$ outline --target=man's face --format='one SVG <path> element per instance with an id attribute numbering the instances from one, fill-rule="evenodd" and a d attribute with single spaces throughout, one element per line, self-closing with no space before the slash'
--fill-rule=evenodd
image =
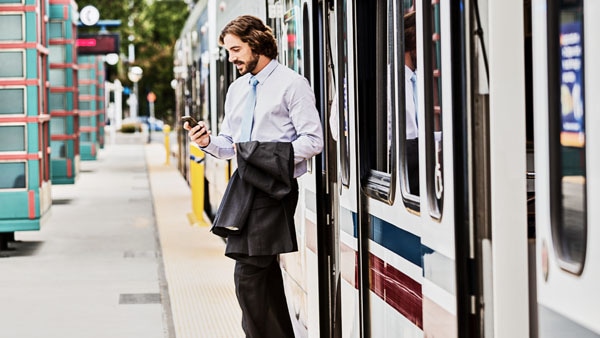
<path id="1" fill-rule="evenodd" d="M 223 44 L 225 48 L 229 54 L 229 61 L 235 64 L 240 74 L 243 75 L 249 72 L 252 73 L 256 67 L 259 60 L 259 55 L 253 53 L 249 45 L 241 40 L 237 35 L 227 34 L 223 39 Z"/>

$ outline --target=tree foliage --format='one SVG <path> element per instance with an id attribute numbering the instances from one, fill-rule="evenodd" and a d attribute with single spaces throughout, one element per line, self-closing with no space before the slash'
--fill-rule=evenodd
<path id="1" fill-rule="evenodd" d="M 140 107 L 140 115 L 149 115 L 148 104 L 145 98 L 150 91 L 156 93 L 155 112 L 156 117 L 170 122 L 174 105 L 174 92 L 170 85 L 173 75 L 173 48 L 187 17 L 189 13 L 188 5 L 184 1 L 172 0 L 168 1 L 136 0 L 81 0 L 77 2 L 79 10 L 87 5 L 92 5 L 99 9 L 101 20 L 121 20 L 121 26 L 111 31 L 120 33 L 121 49 L 121 61 L 115 66 L 107 66 L 107 80 L 112 81 L 117 78 L 126 86 L 133 86 L 127 77 L 128 68 L 135 65 L 143 69 L 143 76 L 139 83 Z M 135 47 L 135 61 L 130 64 L 127 60 L 128 46 L 132 42 Z M 79 33 L 85 33 L 98 32 L 100 27 L 79 27 Z"/>

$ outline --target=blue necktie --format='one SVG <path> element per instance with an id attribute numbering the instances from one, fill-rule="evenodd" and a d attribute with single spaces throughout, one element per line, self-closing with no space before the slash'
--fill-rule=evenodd
<path id="1" fill-rule="evenodd" d="M 414 72 L 411 77 L 410 79 L 412 83 L 413 95 L 414 106 L 415 112 L 415 120 L 417 127 L 418 125 L 418 100 L 417 85 L 417 81 L 416 72 Z"/>
<path id="2" fill-rule="evenodd" d="M 253 119 L 254 111 L 256 100 L 256 85 L 258 84 L 258 80 L 253 76 L 251 76 L 249 82 L 251 88 L 248 94 L 245 110 L 245 114 L 242 121 L 241 130 L 240 136 L 238 142 L 245 142 L 250 141 L 251 134 L 253 123 Z"/>

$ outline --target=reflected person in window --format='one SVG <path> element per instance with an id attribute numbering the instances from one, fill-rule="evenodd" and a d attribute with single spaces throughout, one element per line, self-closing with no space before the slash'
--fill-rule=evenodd
<path id="1" fill-rule="evenodd" d="M 418 117 L 417 113 L 418 105 L 417 96 L 418 98 L 417 85 L 417 60 L 416 37 L 415 11 L 404 14 L 404 38 L 405 85 L 405 132 L 406 140 L 405 146 L 407 166 L 407 172 L 409 187 L 409 192 L 414 195 L 419 195 L 419 165 L 418 142 Z"/>

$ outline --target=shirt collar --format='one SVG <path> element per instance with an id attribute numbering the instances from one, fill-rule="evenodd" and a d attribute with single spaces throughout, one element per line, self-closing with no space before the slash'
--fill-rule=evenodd
<path id="1" fill-rule="evenodd" d="M 410 79 L 410 76 L 411 78 L 413 74 L 416 74 L 416 68 L 415 71 L 411 70 L 410 67 L 409 67 L 405 65 L 405 67 L 406 79 Z"/>
<path id="2" fill-rule="evenodd" d="M 255 75 L 255 78 L 259 81 L 259 85 L 265 82 L 266 80 L 279 64 L 277 60 L 273 59 L 259 72 L 259 73 Z"/>

